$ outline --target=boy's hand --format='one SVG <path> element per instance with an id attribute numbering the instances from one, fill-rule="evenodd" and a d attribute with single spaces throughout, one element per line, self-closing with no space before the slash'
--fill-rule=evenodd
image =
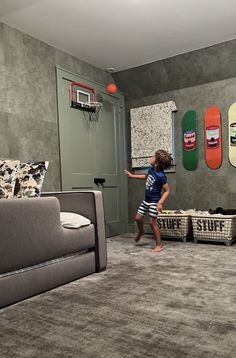
<path id="1" fill-rule="evenodd" d="M 126 174 L 128 178 L 131 178 L 132 177 L 132 173 L 125 169 L 124 172 L 125 176 Z"/>
<path id="2" fill-rule="evenodd" d="M 157 204 L 157 210 L 160 214 L 162 212 L 163 206 L 162 204 L 158 203 Z"/>

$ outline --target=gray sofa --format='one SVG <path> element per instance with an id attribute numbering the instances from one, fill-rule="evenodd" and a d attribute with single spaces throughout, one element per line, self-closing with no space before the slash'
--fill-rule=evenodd
<path id="1" fill-rule="evenodd" d="M 41 198 L 19 199 L 0 199 L 0 250 L 1 254 L 0 267 L 0 308 L 39 293 L 80 278 L 87 275 L 104 270 L 107 264 L 103 204 L 101 191 L 89 191 L 87 192 L 66 192 L 44 193 Z M 77 213 L 90 219 L 92 224 L 76 229 L 67 229 L 62 227 L 60 221 L 60 211 Z"/>

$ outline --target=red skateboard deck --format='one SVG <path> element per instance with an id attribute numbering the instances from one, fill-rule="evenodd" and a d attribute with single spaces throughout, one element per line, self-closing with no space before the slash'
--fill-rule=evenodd
<path id="1" fill-rule="evenodd" d="M 207 166 L 211 169 L 217 169 L 221 166 L 222 162 L 222 146 L 221 123 L 221 115 L 219 107 L 209 107 L 205 113 L 204 119 L 205 141 L 205 155 Z"/>

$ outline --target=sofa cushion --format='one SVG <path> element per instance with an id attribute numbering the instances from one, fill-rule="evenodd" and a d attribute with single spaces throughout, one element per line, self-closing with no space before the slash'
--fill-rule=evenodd
<path id="1" fill-rule="evenodd" d="M 16 160 L 0 160 L 0 199 L 4 198 L 8 199 L 9 198 L 13 198 L 14 194 L 15 185 L 16 181 L 16 177 L 17 171 L 19 167 L 20 161 Z"/>
<path id="2" fill-rule="evenodd" d="M 41 190 L 44 179 L 49 163 L 48 161 L 41 161 L 43 162 L 25 163 L 20 163 L 20 166 L 17 175 L 15 187 L 14 196 L 18 198 L 27 197 L 39 197 L 41 194 Z"/>
<path id="3" fill-rule="evenodd" d="M 91 222 L 89 219 L 81 215 L 75 213 L 67 212 L 61 212 L 60 215 L 61 225 L 65 228 L 73 229 L 77 229 L 80 227 L 89 225 Z"/>

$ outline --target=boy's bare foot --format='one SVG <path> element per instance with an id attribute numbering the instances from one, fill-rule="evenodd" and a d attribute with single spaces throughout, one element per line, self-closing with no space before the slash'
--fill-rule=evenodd
<path id="1" fill-rule="evenodd" d="M 164 248 L 163 247 L 158 245 L 159 246 L 155 246 L 152 250 L 152 252 L 159 252 L 163 251 Z"/>
<path id="2" fill-rule="evenodd" d="M 136 244 L 141 238 L 144 233 L 145 232 L 140 232 L 136 235 L 135 240 Z"/>

